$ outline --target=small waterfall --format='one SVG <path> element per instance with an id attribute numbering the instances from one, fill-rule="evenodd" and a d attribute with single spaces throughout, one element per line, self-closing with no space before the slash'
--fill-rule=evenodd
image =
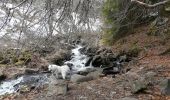
<path id="1" fill-rule="evenodd" d="M 80 49 L 84 48 L 80 45 L 77 45 L 76 48 L 75 47 L 72 51 L 72 57 L 70 58 L 73 58 L 69 61 L 66 61 L 65 64 L 68 63 L 74 64 L 73 65 L 72 69 L 74 73 L 75 72 L 76 72 L 84 69 L 88 67 L 93 67 L 91 66 L 85 66 L 86 61 L 87 63 L 88 57 L 86 55 L 82 54 L 81 55 Z"/>

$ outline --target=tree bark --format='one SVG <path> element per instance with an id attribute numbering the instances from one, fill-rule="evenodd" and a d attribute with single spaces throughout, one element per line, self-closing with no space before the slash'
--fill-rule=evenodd
<path id="1" fill-rule="evenodd" d="M 149 4 L 136 0 L 131 0 L 131 2 L 133 2 L 139 5 L 147 8 L 152 8 L 157 7 L 163 5 L 164 5 L 169 2 L 170 2 L 170 0 L 167 0 L 163 1 L 153 4 Z"/>

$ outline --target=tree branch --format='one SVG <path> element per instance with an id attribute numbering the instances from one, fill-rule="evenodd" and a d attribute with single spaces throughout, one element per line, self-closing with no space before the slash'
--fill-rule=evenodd
<path id="1" fill-rule="evenodd" d="M 25 0 L 23 1 L 14 7 L 12 8 L 10 8 L 10 10 L 14 9 L 20 6 L 26 2 L 28 0 Z"/>
<path id="2" fill-rule="evenodd" d="M 161 5 L 165 5 L 166 3 L 170 2 L 170 0 L 167 0 L 163 1 L 153 4 L 149 4 L 136 0 L 131 0 L 131 2 L 133 2 L 142 6 L 143 6 L 147 8 L 153 8 Z"/>

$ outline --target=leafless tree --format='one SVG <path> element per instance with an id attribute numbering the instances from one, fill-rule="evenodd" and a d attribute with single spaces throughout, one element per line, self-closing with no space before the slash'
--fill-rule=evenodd
<path id="1" fill-rule="evenodd" d="M 16 42 L 18 48 L 26 47 L 30 47 L 27 45 L 35 45 L 35 47 L 40 44 L 42 45 L 49 46 L 51 45 L 53 41 L 57 41 L 55 39 L 56 36 L 60 36 L 59 34 L 65 35 L 69 38 L 71 34 L 80 32 L 84 33 L 86 31 L 83 29 L 85 26 L 87 31 L 91 29 L 90 22 L 91 19 L 96 19 L 98 16 L 98 8 L 96 9 L 97 6 L 102 4 L 102 0 L 0 0 L 0 8 L 4 11 L 5 11 L 4 15 L 1 19 L 0 17 L 2 23 L 0 27 L 1 36 L 1 39 L 6 38 L 6 36 L 10 36 L 13 37 L 13 41 Z M 34 46 L 29 46 L 32 47 Z"/>

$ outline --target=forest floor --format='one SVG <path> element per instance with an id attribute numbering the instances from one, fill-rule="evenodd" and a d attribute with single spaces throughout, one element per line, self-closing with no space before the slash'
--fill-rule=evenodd
<path id="1" fill-rule="evenodd" d="M 4 97 L 1 99 L 8 100 L 170 100 L 170 96 L 166 96 L 162 94 L 162 90 L 159 84 L 164 80 L 170 78 L 170 40 L 169 38 L 165 38 L 158 36 L 149 36 L 145 33 L 149 30 L 148 29 L 147 27 L 140 27 L 140 29 L 136 29 L 134 34 L 132 34 L 116 42 L 112 47 L 113 52 L 127 51 L 133 47 L 135 46 L 136 47 L 141 49 L 141 51 L 138 56 L 132 61 L 124 67 L 131 69 L 127 73 L 114 75 L 116 76 L 115 77 L 109 76 L 102 77 L 88 82 L 84 82 L 79 84 L 73 83 L 69 83 L 68 86 L 69 89 L 66 95 L 58 95 L 47 96 L 47 88 L 45 87 L 42 89 L 37 89 L 33 90 L 30 92 L 23 93 L 19 95 L 17 94 L 9 96 Z M 152 72 L 156 74 L 152 77 L 152 80 L 153 84 L 147 86 L 145 90 L 144 91 L 140 91 L 137 93 L 133 93 L 132 90 L 132 86 L 134 81 L 137 80 L 147 74 L 148 72 Z"/>

